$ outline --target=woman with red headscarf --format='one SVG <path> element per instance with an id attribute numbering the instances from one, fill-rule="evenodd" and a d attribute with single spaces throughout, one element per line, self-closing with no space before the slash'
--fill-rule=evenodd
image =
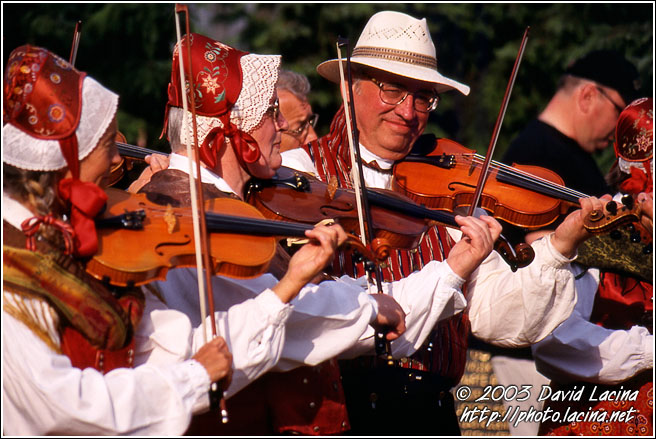
<path id="1" fill-rule="evenodd" d="M 544 340 L 533 346 L 533 354 L 539 371 L 552 379 L 552 392 L 573 390 L 572 397 L 560 402 L 546 400 L 544 409 L 561 414 L 561 419 L 545 418 L 540 428 L 541 434 L 556 435 L 607 435 L 616 436 L 653 435 L 653 277 L 652 237 L 653 197 L 653 99 L 643 98 L 633 102 L 623 110 L 617 122 L 615 148 L 617 159 L 608 177 L 609 183 L 619 190 L 618 201 L 623 194 L 634 195 L 644 214 L 642 223 L 633 226 L 639 230 L 629 232 L 617 230 L 613 235 L 594 237 L 580 247 L 577 261 L 588 267 L 589 274 L 599 271 L 598 289 L 593 281 L 586 289 L 577 284 L 578 301 L 572 316 Z"/>

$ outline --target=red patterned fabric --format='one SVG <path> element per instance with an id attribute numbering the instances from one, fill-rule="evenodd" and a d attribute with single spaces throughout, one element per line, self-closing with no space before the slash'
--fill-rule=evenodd
<path id="1" fill-rule="evenodd" d="M 553 422 L 541 422 L 539 435 L 562 436 L 646 436 L 653 437 L 653 390 L 652 371 L 649 370 L 619 385 L 611 386 L 597 385 L 589 383 L 578 383 L 574 385 L 551 385 L 554 392 L 561 390 L 580 390 L 582 385 L 586 389 L 579 401 L 545 401 L 543 412 L 550 410 L 564 418 L 574 416 L 574 413 L 579 413 L 581 422 Z M 619 394 L 621 399 L 617 401 L 608 401 L 590 402 L 590 393 L 594 390 L 594 399 L 601 399 L 604 392 L 613 391 L 631 390 L 638 394 Z M 612 413 L 624 413 L 624 420 L 613 422 L 609 422 Z M 606 414 L 605 423 L 590 416 L 600 416 L 604 411 Z"/>
<path id="2" fill-rule="evenodd" d="M 224 128 L 218 128 L 204 140 L 200 148 L 200 159 L 212 169 L 216 167 L 218 150 L 225 144 L 225 138 L 231 138 L 238 158 L 252 164 L 259 159 L 260 151 L 256 141 L 250 136 L 235 127 L 230 118 L 230 113 L 240 94 L 242 87 L 242 72 L 240 60 L 248 52 L 243 52 L 199 34 L 192 33 L 190 38 L 184 37 L 174 50 L 170 82 L 168 86 L 168 99 L 166 110 L 164 132 L 168 121 L 168 111 L 171 106 L 183 108 L 184 95 L 190 108 L 191 100 L 189 88 L 187 44 L 189 40 L 191 55 L 191 70 L 193 78 L 195 109 L 197 115 L 220 118 Z M 182 52 L 186 91 L 181 91 L 180 64 L 180 52 L 182 48 Z M 252 144 L 253 148 L 247 146 Z"/>
<path id="3" fill-rule="evenodd" d="M 630 103 L 620 114 L 616 127 L 616 133 L 614 147 L 616 155 L 628 161 L 645 161 L 651 158 L 653 154 L 653 98 L 641 98 Z"/>

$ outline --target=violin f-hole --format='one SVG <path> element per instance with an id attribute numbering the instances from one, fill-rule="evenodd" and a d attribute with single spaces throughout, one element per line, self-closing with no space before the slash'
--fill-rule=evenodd
<path id="1" fill-rule="evenodd" d="M 164 256 L 165 252 L 161 250 L 169 246 L 184 246 L 188 245 L 192 242 L 192 238 L 188 235 L 186 233 L 183 237 L 184 241 L 176 242 L 171 242 L 173 241 L 159 243 L 155 246 L 155 250 L 158 255 L 163 256 Z"/>

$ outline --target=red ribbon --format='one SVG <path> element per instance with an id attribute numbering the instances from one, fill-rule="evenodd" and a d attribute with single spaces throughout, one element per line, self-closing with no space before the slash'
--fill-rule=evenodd
<path id="1" fill-rule="evenodd" d="M 645 171 L 635 167 L 630 168 L 631 176 L 625 180 L 620 184 L 620 190 L 625 193 L 633 194 L 637 194 L 641 192 L 652 192 L 652 180 L 651 175 L 648 175 Z"/>
<path id="2" fill-rule="evenodd" d="M 80 180 L 68 178 L 59 182 L 59 193 L 63 200 L 71 203 L 71 217 L 70 222 L 74 231 L 73 235 L 74 243 L 74 254 L 78 257 L 85 257 L 90 256 L 96 253 L 98 246 L 97 236 L 95 226 L 94 219 L 101 211 L 105 205 L 108 198 L 104 191 L 95 184 L 90 182 L 81 182 Z"/>
<path id="3" fill-rule="evenodd" d="M 21 228 L 26 236 L 27 237 L 26 248 L 31 251 L 36 251 L 36 234 L 42 224 L 53 226 L 62 233 L 66 247 L 65 254 L 69 254 L 72 253 L 73 245 L 73 237 L 74 231 L 72 227 L 67 223 L 54 217 L 51 213 L 45 216 L 36 216 L 26 220 L 21 223 Z"/>
<path id="4" fill-rule="evenodd" d="M 257 161 L 261 155 L 259 147 L 256 140 L 248 134 L 240 130 L 231 122 L 228 114 L 220 119 L 224 127 L 215 127 L 208 133 L 200 148 L 200 159 L 212 169 L 216 167 L 218 150 L 217 145 L 223 145 L 226 138 L 231 138 L 231 143 L 239 161 L 245 168 L 245 163 L 253 163 Z M 250 144 L 254 148 L 249 148 Z"/>

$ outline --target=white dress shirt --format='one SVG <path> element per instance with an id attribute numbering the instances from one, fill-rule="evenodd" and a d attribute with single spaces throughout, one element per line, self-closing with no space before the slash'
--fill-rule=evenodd
<path id="1" fill-rule="evenodd" d="M 573 275 L 570 269 L 572 260 L 565 257 L 554 248 L 548 236 L 531 244 L 535 251 L 535 259 L 528 267 L 522 268 L 513 273 L 497 252 L 493 251 L 470 277 L 466 290 L 467 307 L 473 334 L 490 343 L 505 347 L 525 347 L 542 339 L 566 319 L 571 314 L 576 302 L 576 294 Z M 305 172 L 317 175 L 317 171 L 304 149 L 298 148 L 282 152 L 283 165 Z M 365 167 L 364 177 L 366 185 L 372 188 L 391 189 L 391 180 L 390 175 Z M 361 146 L 361 157 L 376 158 L 365 147 Z M 450 234 L 457 240 L 462 236 L 459 230 L 448 229 Z M 384 167 L 377 158 L 379 166 Z"/>

